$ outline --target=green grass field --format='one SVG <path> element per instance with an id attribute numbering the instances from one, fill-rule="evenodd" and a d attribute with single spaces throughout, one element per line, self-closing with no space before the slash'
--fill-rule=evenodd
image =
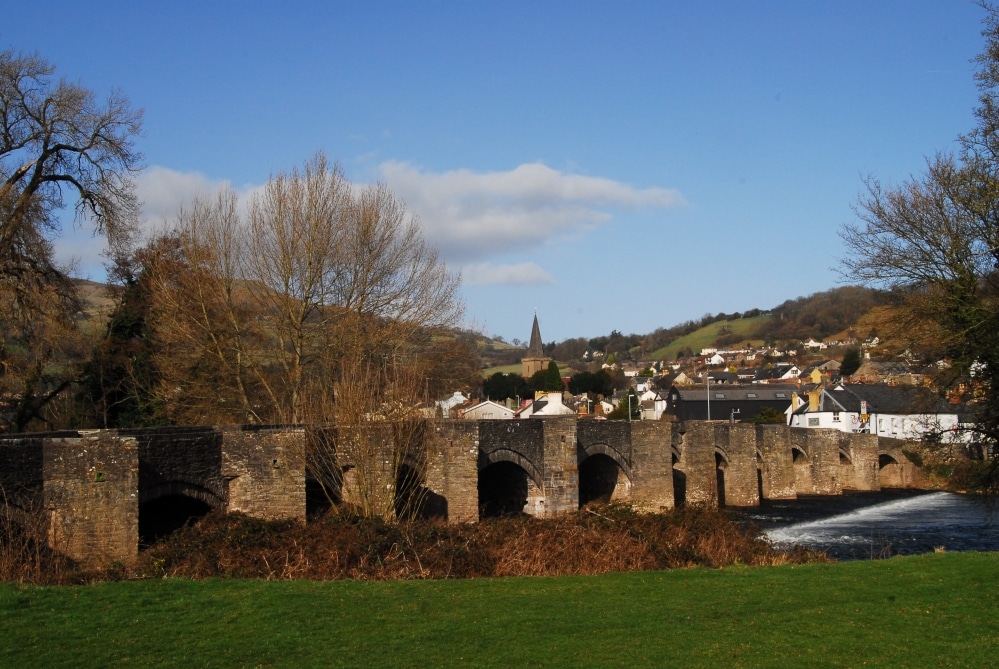
<path id="1" fill-rule="evenodd" d="M 627 573 L 595 577 L 490 579 L 455 581 L 318 582 L 152 580 L 73 587 L 0 586 L 0 667 L 182 666 L 187 667 L 421 667 L 618 667 L 988 667 L 999 662 L 999 553 L 954 553 L 852 563 Z"/>
<path id="2" fill-rule="evenodd" d="M 772 318 L 771 316 L 758 316 L 751 318 L 744 318 L 727 321 L 721 321 L 710 324 L 675 340 L 667 346 L 650 353 L 647 357 L 657 360 L 674 360 L 678 352 L 689 346 L 696 356 L 705 347 L 713 345 L 716 339 L 727 329 L 729 333 L 746 337 L 747 341 L 753 341 L 754 345 L 758 345 L 763 342 L 752 338 L 763 323 Z M 745 343 L 740 341 L 736 348 Z"/>

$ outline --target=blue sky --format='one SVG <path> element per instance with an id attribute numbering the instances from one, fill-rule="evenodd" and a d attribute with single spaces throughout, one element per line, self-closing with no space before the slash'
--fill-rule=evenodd
<path id="1" fill-rule="evenodd" d="M 246 193 L 324 149 L 355 183 L 386 182 L 405 200 L 451 268 L 462 271 L 468 326 L 509 339 L 527 339 L 536 309 L 545 341 L 622 332 L 644 333 L 711 313 L 763 308 L 838 285 L 839 227 L 849 221 L 865 175 L 896 183 L 922 170 L 926 155 L 953 148 L 955 136 L 972 128 L 976 95 L 971 59 L 982 49 L 981 8 L 963 0 L 773 2 L 326 2 L 16 3 L 4 9 L 0 46 L 38 52 L 57 66 L 57 73 L 104 94 L 117 87 L 145 112 L 144 136 L 138 141 L 148 167 L 139 184 L 148 226 L 162 225 L 186 199 L 226 182 Z M 99 240 L 68 230 L 56 244 L 60 255 L 78 257 L 83 274 L 100 280 Z"/>

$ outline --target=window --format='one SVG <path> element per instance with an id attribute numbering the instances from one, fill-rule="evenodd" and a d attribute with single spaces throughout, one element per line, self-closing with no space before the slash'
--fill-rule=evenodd
<path id="1" fill-rule="evenodd" d="M 774 396 L 779 399 L 786 399 L 787 395 L 785 394 L 787 393 L 779 392 Z"/>
<path id="2" fill-rule="evenodd" d="M 759 396 L 755 393 L 747 393 L 747 398 L 754 399 L 758 397 Z"/>
<path id="3" fill-rule="evenodd" d="M 819 427 L 820 423 L 820 421 L 818 417 L 809 417 L 808 420 L 808 426 L 811 427 Z"/>
<path id="4" fill-rule="evenodd" d="M 715 398 L 718 399 L 723 399 L 725 398 L 725 394 L 723 393 L 715 393 Z"/>
<path id="5" fill-rule="evenodd" d="M 832 420 L 834 422 L 840 422 L 840 412 L 834 410 Z"/>

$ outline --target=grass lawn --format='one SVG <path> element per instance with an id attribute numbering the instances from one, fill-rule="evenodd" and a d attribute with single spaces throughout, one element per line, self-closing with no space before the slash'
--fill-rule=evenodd
<path id="1" fill-rule="evenodd" d="M 750 317 L 712 323 L 673 341 L 667 346 L 648 354 L 647 358 L 671 361 L 675 359 L 677 352 L 689 346 L 696 356 L 704 348 L 712 345 L 725 329 L 728 333 L 742 336 L 758 345 L 763 341 L 752 339 L 760 326 L 773 317 L 767 316 Z M 741 347 L 746 341 L 737 343 L 734 347 Z"/>
<path id="2" fill-rule="evenodd" d="M 0 586 L 0 667 L 182 666 L 186 667 L 369 666 L 404 667 L 529 667 L 534 666 L 771 667 L 987 667 L 999 663 L 999 553 L 952 553 L 842 564 L 632 573 L 592 577 L 373 582 L 180 581 L 172 580 L 112 583 L 82 587 Z"/>

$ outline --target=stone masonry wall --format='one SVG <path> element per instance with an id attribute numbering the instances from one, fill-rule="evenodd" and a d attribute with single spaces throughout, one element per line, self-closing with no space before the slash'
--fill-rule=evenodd
<path id="1" fill-rule="evenodd" d="M 691 505 L 706 505 L 713 506 L 718 504 L 717 471 L 715 452 L 716 433 L 717 424 L 700 421 L 688 421 L 683 424 L 680 459 L 676 466 L 686 475 L 686 504 Z"/>
<path id="2" fill-rule="evenodd" d="M 579 487 L 576 418 L 571 416 L 537 419 L 543 426 L 544 451 L 543 484 L 543 512 L 538 514 L 547 517 L 555 516 L 569 512 L 576 512 L 579 508 Z"/>
<path id="3" fill-rule="evenodd" d="M 671 446 L 674 433 L 677 429 L 677 423 L 661 421 L 640 421 L 631 423 L 632 468 L 631 501 L 637 510 L 645 512 L 659 512 L 674 508 L 674 496 Z"/>
<path id="4" fill-rule="evenodd" d="M 239 511 L 258 518 L 305 520 L 306 511 L 305 462 L 305 430 L 300 428 L 264 429 L 240 428 L 224 428 L 222 432 L 221 452 L 222 456 L 221 475 L 227 482 L 227 511 Z"/>
<path id="5" fill-rule="evenodd" d="M 5 503 L 22 510 L 29 511 L 41 506 L 44 483 L 43 468 L 43 443 L 46 436 L 40 434 L 0 438 L 0 503 Z M 71 436 L 79 436 L 74 432 Z"/>
<path id="6" fill-rule="evenodd" d="M 444 498 L 444 518 L 449 522 L 457 523 L 476 522 L 478 518 L 478 479 L 479 421 L 443 421 L 436 429 L 428 444 L 426 487 L 434 493 Z"/>
<path id="7" fill-rule="evenodd" d="M 873 434 L 856 434 L 840 433 L 840 448 L 850 454 L 850 461 L 841 463 L 840 473 L 843 490 L 872 491 L 880 490 L 878 451 L 878 436 Z"/>
<path id="8" fill-rule="evenodd" d="M 135 438 L 123 438 L 113 432 L 103 431 L 74 437 L 45 438 L 43 445 L 44 506 L 49 522 L 49 545 L 85 565 L 102 565 L 114 562 L 130 563 L 137 557 L 139 501 L 138 496 L 138 450 Z"/>
<path id="9" fill-rule="evenodd" d="M 224 508 L 227 500 L 226 483 L 222 474 L 222 457 L 221 434 L 217 429 L 210 427 L 170 427 L 119 431 L 121 435 L 135 438 L 138 445 L 140 502 L 146 502 L 163 496 L 179 494 L 196 498 L 215 508 Z"/>
<path id="10" fill-rule="evenodd" d="M 724 474 L 725 488 L 725 505 L 745 507 L 758 506 L 760 502 L 756 444 L 757 438 L 755 425 L 739 423 L 726 425 L 717 428 L 716 435 L 727 437 L 723 446 L 728 459 Z"/>
<path id="11" fill-rule="evenodd" d="M 842 485 L 839 478 L 840 470 L 839 441 L 841 432 L 833 429 L 821 429 L 791 428 L 792 435 L 796 432 L 804 432 L 807 445 L 806 453 L 810 455 L 812 468 L 812 489 L 809 494 L 824 495 L 838 495 L 842 493 Z M 799 494 L 804 491 L 799 490 Z"/>
<path id="12" fill-rule="evenodd" d="M 782 425 L 756 425 L 757 444 L 763 458 L 762 479 L 762 494 L 765 499 L 795 499 L 797 494 L 789 428 Z"/>

